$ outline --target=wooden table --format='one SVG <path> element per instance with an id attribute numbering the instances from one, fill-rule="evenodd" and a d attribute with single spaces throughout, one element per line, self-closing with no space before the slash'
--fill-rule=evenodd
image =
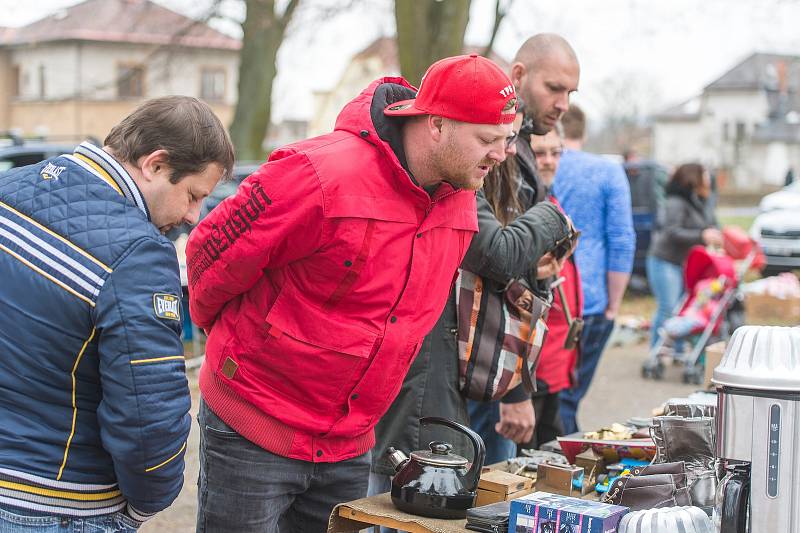
<path id="1" fill-rule="evenodd" d="M 448 520 L 422 517 L 403 512 L 395 508 L 391 501 L 389 492 L 374 496 L 341 504 L 334 509 L 329 524 L 328 533 L 343 533 L 354 532 L 374 525 L 377 532 L 379 525 L 413 533 L 464 533 L 469 531 L 465 528 L 466 520 L 460 519 Z"/>

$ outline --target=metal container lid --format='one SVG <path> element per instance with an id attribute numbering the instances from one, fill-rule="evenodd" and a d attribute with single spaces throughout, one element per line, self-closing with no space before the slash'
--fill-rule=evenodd
<path id="1" fill-rule="evenodd" d="M 438 466 L 455 467 L 460 467 L 468 464 L 468 459 L 451 453 L 452 447 L 449 443 L 434 441 L 429 444 L 430 451 L 417 451 L 411 452 L 410 457 L 421 463 Z"/>
<path id="2" fill-rule="evenodd" d="M 750 389 L 772 391 L 800 391 L 800 327 L 744 326 L 739 328 L 733 333 L 722 360 L 713 373 L 712 382 L 718 385 Z"/>

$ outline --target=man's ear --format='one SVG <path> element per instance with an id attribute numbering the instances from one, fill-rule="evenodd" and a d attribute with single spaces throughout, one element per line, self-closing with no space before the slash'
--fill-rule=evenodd
<path id="1" fill-rule="evenodd" d="M 147 181 L 151 181 L 163 175 L 169 176 L 170 172 L 171 172 L 167 163 L 168 161 L 168 151 L 160 149 L 139 158 L 138 165 L 142 172 L 143 178 Z"/>
<path id="2" fill-rule="evenodd" d="M 441 141 L 442 136 L 442 132 L 444 124 L 444 117 L 436 115 L 427 115 L 427 128 L 432 139 L 437 142 Z"/>
<path id="3" fill-rule="evenodd" d="M 510 78 L 514 86 L 518 91 L 522 83 L 522 79 L 527 75 L 527 70 L 524 64 L 520 62 L 516 62 L 512 64 L 510 74 Z"/>

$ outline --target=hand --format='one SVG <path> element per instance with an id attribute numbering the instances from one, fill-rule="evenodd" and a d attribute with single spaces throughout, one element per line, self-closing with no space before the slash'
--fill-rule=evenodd
<path id="1" fill-rule="evenodd" d="M 523 444 L 529 442 L 532 438 L 535 425 L 535 416 L 531 399 L 527 399 L 517 403 L 504 403 L 500 402 L 500 420 L 495 427 L 495 431 L 502 436 L 519 444 Z"/>
<path id="2" fill-rule="evenodd" d="M 701 235 L 702 240 L 705 245 L 718 247 L 722 247 L 723 243 L 723 237 L 721 231 L 716 228 L 711 227 L 704 229 Z"/>
<path id="3" fill-rule="evenodd" d="M 550 251 L 542 256 L 537 264 L 537 272 L 536 276 L 538 280 L 545 279 L 557 275 L 561 270 L 565 260 L 557 260 Z"/>
<path id="4" fill-rule="evenodd" d="M 607 307 L 605 311 L 605 318 L 610 321 L 614 321 L 618 313 L 618 309 L 612 309 L 611 307 Z"/>

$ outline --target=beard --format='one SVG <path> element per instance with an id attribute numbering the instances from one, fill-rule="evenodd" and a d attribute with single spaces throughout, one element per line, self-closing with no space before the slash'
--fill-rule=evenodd
<path id="1" fill-rule="evenodd" d="M 463 156 L 452 138 L 447 145 L 432 155 L 433 168 L 441 179 L 456 188 L 471 190 L 477 190 L 481 188 L 485 177 L 495 164 L 493 160 L 489 159 L 478 162 L 467 161 Z M 482 177 L 479 177 L 479 166 L 485 166 L 487 170 Z"/>

